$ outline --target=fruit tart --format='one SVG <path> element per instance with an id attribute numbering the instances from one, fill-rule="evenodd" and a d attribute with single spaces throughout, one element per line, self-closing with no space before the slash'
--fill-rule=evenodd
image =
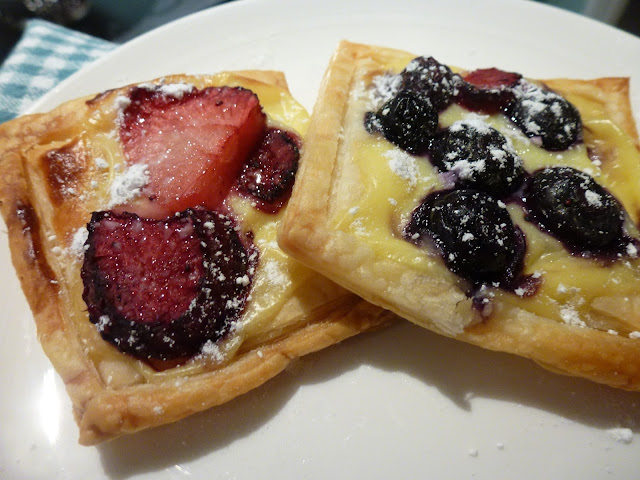
<path id="1" fill-rule="evenodd" d="M 640 218 L 640 155 L 626 78 L 534 80 L 493 67 L 467 71 L 445 65 L 433 58 L 387 48 L 342 42 L 328 67 L 311 120 L 297 182 L 278 236 L 283 250 L 373 303 L 436 332 L 494 350 L 514 353 L 532 359 L 549 369 L 625 389 L 640 390 L 640 271 L 638 222 Z"/>
<path id="2" fill-rule="evenodd" d="M 80 430 L 80 443 L 90 445 L 123 434 L 170 422 L 227 401 L 258 386 L 281 371 L 295 358 L 323 348 L 388 320 L 391 316 L 289 258 L 276 245 L 276 230 L 293 185 L 308 119 L 306 111 L 290 96 L 283 74 L 269 71 L 246 71 L 204 76 L 177 75 L 107 91 L 94 96 L 70 101 L 50 112 L 22 117 L 0 126 L 0 198 L 14 264 L 35 318 L 40 342 L 66 386 Z"/>

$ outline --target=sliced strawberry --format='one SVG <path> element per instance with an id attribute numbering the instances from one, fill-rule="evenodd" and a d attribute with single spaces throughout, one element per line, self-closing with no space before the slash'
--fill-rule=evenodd
<path id="1" fill-rule="evenodd" d="M 250 290 L 258 253 L 250 241 L 239 236 L 234 219 L 227 215 L 202 209 L 189 209 L 164 220 L 143 219 L 132 213 L 95 212 L 88 227 L 87 249 L 81 273 L 84 285 L 83 298 L 87 304 L 90 321 L 97 325 L 102 337 L 122 351 L 140 358 L 171 359 L 197 354 L 205 343 L 221 339 L 243 310 Z"/>
<path id="2" fill-rule="evenodd" d="M 477 69 L 467 74 L 464 78 L 465 81 L 477 87 L 484 89 L 490 89 L 502 87 L 512 87 L 516 85 L 522 77 L 520 74 L 516 73 L 503 71 L 495 68 L 490 68 L 486 69 Z"/>
<path id="3" fill-rule="evenodd" d="M 513 87 L 517 85 L 522 77 L 518 73 L 507 72 L 494 68 L 487 69 L 478 69 L 466 75 L 460 87 L 459 101 L 462 106 L 471 110 L 490 114 L 495 113 L 505 108 L 513 101 L 514 97 Z"/>
<path id="4" fill-rule="evenodd" d="M 120 136 L 128 164 L 145 164 L 150 178 L 148 183 L 142 190 L 142 195 L 124 209 L 156 218 L 163 217 L 186 208 L 203 205 L 210 209 L 216 209 L 226 196 L 248 156 L 260 139 L 266 126 L 266 119 L 256 95 L 250 91 L 239 87 L 212 87 L 201 90 L 193 89 L 172 89 L 166 86 L 136 87 L 131 90 L 129 95 L 131 102 L 124 110 L 121 119 Z"/>
<path id="5" fill-rule="evenodd" d="M 278 129 L 270 129 L 264 136 L 258 147 L 249 158 L 243 169 L 238 181 L 238 188 L 241 193 L 252 198 L 256 204 L 256 207 L 268 213 L 275 213 L 280 209 L 290 196 L 294 181 L 300 155 L 299 150 L 300 140 L 294 133 Z"/>

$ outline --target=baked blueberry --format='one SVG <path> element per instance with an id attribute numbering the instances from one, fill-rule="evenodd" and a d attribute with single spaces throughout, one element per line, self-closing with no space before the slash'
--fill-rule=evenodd
<path id="1" fill-rule="evenodd" d="M 617 200 L 591 177 L 585 173 L 569 167 L 549 167 L 535 172 L 525 189 L 526 206 L 531 218 L 542 227 L 573 248 L 602 249 L 614 244 L 621 237 L 624 218 L 623 209 Z"/>
<path id="2" fill-rule="evenodd" d="M 546 90 L 527 82 L 521 82 L 519 88 L 515 89 L 516 97 L 507 110 L 511 119 L 525 135 L 531 138 L 539 138 L 544 149 L 555 151 L 566 149 L 581 139 L 582 129 L 581 117 L 577 109 L 565 99 L 556 93 Z"/>
<path id="3" fill-rule="evenodd" d="M 438 134 L 431 143 L 430 156 L 432 162 L 441 172 L 453 172 L 456 177 L 455 182 L 457 187 L 481 190 L 498 197 L 503 197 L 513 192 L 520 187 L 525 175 L 521 160 L 503 135 L 498 131 L 479 119 L 470 119 L 456 122 Z"/>
<path id="4" fill-rule="evenodd" d="M 428 98 L 421 94 L 409 91 L 401 91 L 392 99 L 383 105 L 375 117 L 380 125 L 381 131 L 385 138 L 395 145 L 411 153 L 421 153 L 426 149 L 438 126 L 438 115 Z M 375 123 L 371 116 L 365 116 L 365 127 L 369 123 Z"/>
<path id="5" fill-rule="evenodd" d="M 445 263 L 450 270 L 475 284 L 492 283 L 508 284 L 519 275 L 522 269 L 524 254 L 524 236 L 514 225 L 508 212 L 504 206 L 487 193 L 471 190 L 455 190 L 434 193 L 428 196 L 413 213 L 411 219 L 404 232 L 406 238 L 417 243 L 424 236 L 431 238 L 440 251 Z"/>
<path id="6" fill-rule="evenodd" d="M 439 111 L 447 107 L 458 93 L 458 86 L 461 81 L 460 77 L 452 72 L 447 66 L 440 63 L 432 57 L 417 57 L 410 62 L 400 74 L 401 78 L 400 89 L 419 92 L 428 97 L 434 107 Z"/>

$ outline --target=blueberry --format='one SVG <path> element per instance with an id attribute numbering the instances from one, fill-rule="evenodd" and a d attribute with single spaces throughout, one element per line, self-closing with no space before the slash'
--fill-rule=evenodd
<path id="1" fill-rule="evenodd" d="M 467 188 L 481 190 L 499 197 L 503 197 L 518 189 L 522 183 L 525 174 L 521 160 L 502 134 L 485 123 L 475 120 L 468 120 L 455 123 L 436 136 L 431 144 L 430 153 L 431 162 L 441 171 L 446 172 L 452 171 L 456 174 L 456 186 L 460 188 Z"/>
<path id="2" fill-rule="evenodd" d="M 427 197 L 413 213 L 404 233 L 407 240 L 414 241 L 426 235 L 432 239 L 441 252 L 445 263 L 451 271 L 476 284 L 491 282 L 509 283 L 520 273 L 523 265 L 524 249 L 524 236 L 514 225 L 505 207 L 487 193 L 470 190 L 454 190 L 435 193 Z"/>
<path id="3" fill-rule="evenodd" d="M 460 77 L 452 72 L 446 65 L 441 64 L 432 57 L 417 57 L 410 62 L 401 73 L 401 78 L 400 89 L 420 92 L 428 97 L 434 107 L 439 111 L 447 107 L 458 93 L 458 86 L 461 81 Z"/>
<path id="4" fill-rule="evenodd" d="M 522 132 L 529 137 L 540 137 L 543 147 L 548 150 L 556 151 L 566 149 L 581 139 L 582 123 L 578 110 L 564 98 L 557 94 L 528 83 L 523 83 L 521 87 L 516 90 L 516 98 L 507 109 L 509 116 Z"/>
<path id="5" fill-rule="evenodd" d="M 426 149 L 430 140 L 436 132 L 438 124 L 438 114 L 427 98 L 417 93 L 408 91 L 401 91 L 392 99 L 383 105 L 378 113 L 374 117 L 370 115 L 365 116 L 365 127 L 378 123 L 385 138 L 397 146 L 411 153 L 420 153 Z"/>
<path id="6" fill-rule="evenodd" d="M 532 217 L 541 227 L 555 235 L 560 240 L 573 247 L 601 249 L 613 244 L 621 237 L 624 218 L 622 207 L 614 197 L 587 174 L 569 167 L 551 167 L 536 171 L 525 190 L 526 205 Z"/>

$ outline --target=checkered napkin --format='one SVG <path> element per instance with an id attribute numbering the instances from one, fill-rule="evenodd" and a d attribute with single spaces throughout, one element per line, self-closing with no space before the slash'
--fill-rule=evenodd
<path id="1" fill-rule="evenodd" d="M 35 19 L 28 21 L 22 37 L 0 68 L 0 123 L 11 119 L 25 112 L 34 102 L 64 79 L 85 65 L 97 59 L 115 48 L 115 44 L 41 20 Z"/>

